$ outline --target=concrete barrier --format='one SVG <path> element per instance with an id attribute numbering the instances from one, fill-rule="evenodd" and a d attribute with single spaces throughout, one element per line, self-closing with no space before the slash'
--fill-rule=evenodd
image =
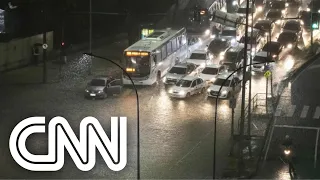
<path id="1" fill-rule="evenodd" d="M 40 35 L 37 35 L 20 39 L 14 39 L 6 43 L 0 43 L 0 72 L 6 71 L 12 69 L 14 69 L 25 66 L 29 64 L 32 58 L 32 49 L 33 45 L 37 43 L 42 44 L 43 41 L 42 34 L 38 34 Z M 53 32 L 47 32 L 47 41 L 48 47 L 47 52 L 50 53 L 53 49 Z M 40 46 L 40 57 L 42 53 L 42 48 Z M 42 61 L 42 57 L 38 60 Z"/>

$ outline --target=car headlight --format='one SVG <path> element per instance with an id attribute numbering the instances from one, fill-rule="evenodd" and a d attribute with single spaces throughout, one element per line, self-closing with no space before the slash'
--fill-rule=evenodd
<path id="1" fill-rule="evenodd" d="M 237 42 L 237 40 L 235 38 L 231 40 L 232 45 L 233 44 Z"/>
<path id="2" fill-rule="evenodd" d="M 89 92 L 90 91 L 86 89 L 85 92 Z"/>
<path id="3" fill-rule="evenodd" d="M 210 79 L 211 82 L 213 82 L 217 79 L 215 78 Z"/>
<path id="4" fill-rule="evenodd" d="M 226 90 L 225 90 L 221 92 L 221 95 L 225 95 L 229 92 Z"/>
<path id="5" fill-rule="evenodd" d="M 285 14 L 286 11 L 284 10 L 280 11 L 283 13 L 281 14 Z"/>
<path id="6" fill-rule="evenodd" d="M 267 32 L 266 31 L 265 36 L 269 36 L 269 33 Z"/>
<path id="7" fill-rule="evenodd" d="M 278 56 L 276 55 L 271 56 L 274 58 L 275 58 Z"/>
<path id="8" fill-rule="evenodd" d="M 209 35 L 210 34 L 210 30 L 208 28 L 205 32 L 205 35 Z"/>
<path id="9" fill-rule="evenodd" d="M 304 22 L 302 21 L 299 22 L 301 23 L 299 24 L 304 25 Z"/>
<path id="10" fill-rule="evenodd" d="M 281 24 L 281 20 L 278 20 L 277 19 L 276 24 L 280 25 L 278 24 Z"/>
<path id="11" fill-rule="evenodd" d="M 185 95 L 185 91 L 181 91 L 180 90 L 179 95 Z"/>
<path id="12" fill-rule="evenodd" d="M 257 9 L 258 12 L 260 12 L 264 9 L 263 8 L 262 6 L 258 6 Z"/>
<path id="13" fill-rule="evenodd" d="M 310 8 L 305 9 L 309 12 L 310 10 Z"/>
<path id="14" fill-rule="evenodd" d="M 165 76 L 163 79 L 163 82 L 166 82 L 167 78 Z"/>
<path id="15" fill-rule="evenodd" d="M 289 3 L 285 3 L 285 7 L 288 7 L 289 5 Z"/>
<path id="16" fill-rule="evenodd" d="M 98 91 L 98 93 L 103 93 L 103 91 Z"/>
<path id="17" fill-rule="evenodd" d="M 320 9 L 319 8 L 318 13 L 320 13 Z"/>
<path id="18" fill-rule="evenodd" d="M 219 52 L 221 53 L 218 55 L 223 56 L 225 55 L 225 52 Z"/>
<path id="19" fill-rule="evenodd" d="M 293 45 L 292 44 L 288 44 L 287 47 L 287 48 L 291 49 Z"/>
<path id="20" fill-rule="evenodd" d="M 210 38 L 214 39 L 216 36 L 215 35 L 211 35 Z"/>
<path id="21" fill-rule="evenodd" d="M 232 2 L 233 7 L 234 6 L 238 5 L 238 2 L 236 0 Z"/>
<path id="22" fill-rule="evenodd" d="M 220 60 L 224 60 L 224 56 L 220 56 L 219 60 L 220 58 Z"/>
<path id="23" fill-rule="evenodd" d="M 173 93 L 173 90 L 171 89 L 168 90 L 169 93 Z"/>

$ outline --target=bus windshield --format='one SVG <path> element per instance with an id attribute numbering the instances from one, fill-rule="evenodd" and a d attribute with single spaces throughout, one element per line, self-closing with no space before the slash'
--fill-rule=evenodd
<path id="1" fill-rule="evenodd" d="M 128 68 L 134 68 L 135 70 L 131 72 L 127 72 L 133 77 L 145 77 L 149 75 L 150 73 L 151 66 L 150 65 L 150 56 L 125 56 L 126 66 Z"/>

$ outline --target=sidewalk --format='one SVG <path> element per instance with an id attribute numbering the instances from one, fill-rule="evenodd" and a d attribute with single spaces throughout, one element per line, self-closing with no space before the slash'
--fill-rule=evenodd
<path id="1" fill-rule="evenodd" d="M 67 64 L 61 66 L 61 72 L 60 69 L 60 65 L 54 62 L 60 57 L 56 57 L 48 60 L 47 65 L 47 81 L 49 84 L 56 83 L 64 81 L 73 81 L 80 80 L 82 81 L 96 75 L 109 75 L 117 71 L 121 70 L 105 60 L 94 58 L 92 60 L 92 75 L 89 76 L 88 56 L 83 55 L 84 52 L 89 52 L 86 49 L 77 47 L 77 51 L 72 52 L 74 53 L 69 53 L 68 58 Z M 0 85 L 17 85 L 38 84 L 42 83 L 43 77 L 43 62 L 37 66 L 32 65 L 27 67 L 14 70 L 7 72 L 1 74 L 0 79 Z M 117 41 L 104 42 L 104 45 L 99 47 L 97 43 L 92 51 L 93 55 L 94 54 L 101 56 L 106 57 L 115 61 L 119 63 L 122 58 L 123 51 L 127 46 L 127 41 L 120 38 L 118 39 L 113 39 Z"/>

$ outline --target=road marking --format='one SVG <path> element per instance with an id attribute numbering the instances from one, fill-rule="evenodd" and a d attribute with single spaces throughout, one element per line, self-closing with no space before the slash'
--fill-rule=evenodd
<path id="1" fill-rule="evenodd" d="M 301 117 L 300 115 L 301 118 L 306 118 L 307 117 L 308 109 L 309 111 L 309 106 L 307 106 L 305 105 L 301 113 Z"/>
<path id="2" fill-rule="evenodd" d="M 314 115 L 313 119 L 319 119 L 320 115 L 320 107 L 317 107 Z"/>
<path id="3" fill-rule="evenodd" d="M 282 108 L 279 106 L 278 106 L 275 113 L 275 117 L 280 117 L 281 116 Z"/>
<path id="4" fill-rule="evenodd" d="M 291 105 L 289 108 L 288 113 L 287 111 L 286 117 L 292 117 L 295 111 L 296 107 L 296 105 Z"/>

